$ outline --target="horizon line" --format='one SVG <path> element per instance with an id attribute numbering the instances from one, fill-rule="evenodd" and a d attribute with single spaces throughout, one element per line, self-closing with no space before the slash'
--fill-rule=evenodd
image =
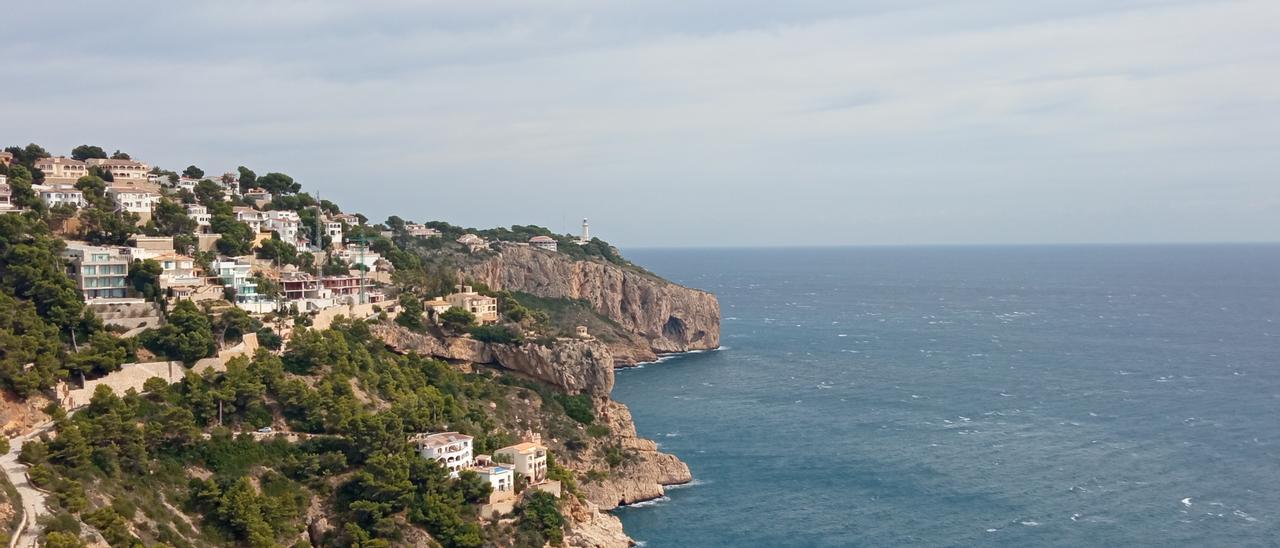
<path id="1" fill-rule="evenodd" d="M 984 248 L 1001 247 L 1013 248 L 1042 247 L 1132 247 L 1147 246 L 1151 247 L 1164 246 L 1172 247 L 1211 246 L 1265 246 L 1280 245 L 1280 240 L 1240 240 L 1238 241 L 1183 241 L 1087 242 L 1000 243 L 861 243 L 839 244 L 738 244 L 686 245 L 679 246 L 661 245 L 616 246 L 622 250 L 673 250 L 746 249 L 826 249 L 849 248 Z"/>

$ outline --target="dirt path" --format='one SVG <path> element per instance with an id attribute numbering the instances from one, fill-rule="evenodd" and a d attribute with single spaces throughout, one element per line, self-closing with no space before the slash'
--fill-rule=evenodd
<path id="1" fill-rule="evenodd" d="M 22 445 L 28 441 L 36 438 L 53 427 L 52 421 L 35 426 L 29 433 L 10 439 L 11 452 L 0 456 L 0 468 L 14 486 L 20 496 L 24 518 L 25 527 L 20 535 L 15 536 L 9 544 L 10 548 L 19 547 L 25 548 L 38 546 L 40 530 L 38 524 L 38 520 L 49 513 L 46 504 L 46 494 L 32 487 L 27 478 L 27 466 L 18 460 Z"/>

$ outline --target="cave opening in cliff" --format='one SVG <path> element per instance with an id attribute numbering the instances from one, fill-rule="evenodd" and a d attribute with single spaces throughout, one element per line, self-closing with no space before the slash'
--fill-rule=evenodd
<path id="1" fill-rule="evenodd" d="M 684 321 L 674 316 L 670 316 L 662 329 L 664 337 L 677 340 L 685 340 L 687 326 Z"/>

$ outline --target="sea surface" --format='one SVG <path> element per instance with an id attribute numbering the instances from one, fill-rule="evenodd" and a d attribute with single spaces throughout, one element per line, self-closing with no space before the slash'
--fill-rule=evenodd
<path id="1" fill-rule="evenodd" d="M 666 278 L 718 294 L 723 314 L 722 350 L 681 356 L 619 373 L 614 397 L 630 406 L 640 432 L 689 464 L 696 480 L 660 500 L 618 510 L 627 532 L 650 548 L 728 546 L 1280 546 L 1280 245 L 1185 246 L 922 247 L 894 248 L 630 250 L 627 257 Z"/>

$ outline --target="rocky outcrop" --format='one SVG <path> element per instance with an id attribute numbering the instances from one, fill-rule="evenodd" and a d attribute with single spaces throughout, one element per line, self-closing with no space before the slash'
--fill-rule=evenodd
<path id="1" fill-rule="evenodd" d="M 443 359 L 498 366 L 557 387 L 569 394 L 589 394 L 602 406 L 614 386 L 614 360 L 607 345 L 590 339 L 561 339 L 551 346 L 532 344 L 514 345 L 488 344 L 464 337 L 440 338 L 430 335 L 413 332 L 395 324 L 375 324 L 370 327 L 371 331 L 395 351 L 403 353 L 411 352 Z"/>
<path id="2" fill-rule="evenodd" d="M 621 521 L 617 517 L 603 512 L 593 503 L 569 497 L 564 512 L 568 525 L 565 540 L 567 546 L 577 548 L 628 548 L 635 545 L 634 541 L 625 534 Z"/>
<path id="3" fill-rule="evenodd" d="M 607 406 L 607 423 L 612 434 L 606 443 L 621 445 L 625 458 L 622 464 L 611 468 L 595 459 L 569 463 L 571 467 L 584 473 L 592 469 L 604 473 L 605 479 L 581 483 L 580 487 L 587 498 L 602 509 L 610 510 L 619 506 L 664 497 L 666 486 L 687 483 L 693 479 L 688 466 L 673 455 L 659 452 L 655 442 L 637 436 L 629 410 L 622 403 L 610 402 Z"/>
<path id="4" fill-rule="evenodd" d="M 563 339 L 549 347 L 533 344 L 515 345 L 493 345 L 491 350 L 496 362 L 505 368 L 559 387 L 571 394 L 582 393 L 588 394 L 600 402 L 607 400 L 614 384 L 614 360 L 607 346 L 595 340 Z"/>
<path id="5" fill-rule="evenodd" d="M 642 339 L 651 353 L 667 353 L 718 348 L 720 333 L 720 308 L 715 296 L 703 291 L 683 287 L 636 268 L 628 268 L 600 260 L 574 260 L 564 254 L 544 251 L 527 246 L 505 245 L 494 256 L 464 269 L 466 275 L 496 290 L 513 290 L 549 298 L 585 299 L 603 316 L 617 323 L 628 332 Z M 626 348 L 615 348 L 615 355 L 624 363 L 649 356 Z"/>

